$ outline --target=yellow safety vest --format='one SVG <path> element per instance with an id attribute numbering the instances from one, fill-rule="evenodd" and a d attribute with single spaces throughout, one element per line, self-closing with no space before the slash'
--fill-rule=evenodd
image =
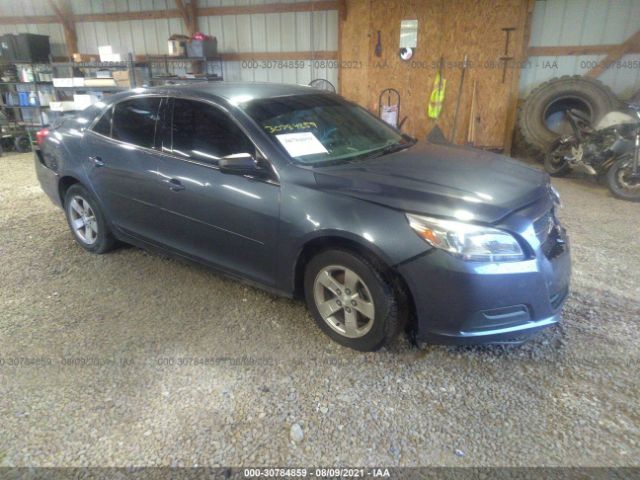
<path id="1" fill-rule="evenodd" d="M 431 94 L 429 103 L 428 108 L 428 117 L 433 119 L 437 119 L 441 112 L 444 100 L 445 95 L 446 79 L 440 79 L 440 71 L 436 75 L 434 83 L 434 88 Z"/>

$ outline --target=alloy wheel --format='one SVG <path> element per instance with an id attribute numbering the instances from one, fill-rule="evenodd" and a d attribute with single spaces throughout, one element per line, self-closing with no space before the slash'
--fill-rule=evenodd
<path id="1" fill-rule="evenodd" d="M 94 210 L 86 199 L 79 195 L 74 195 L 71 200 L 69 208 L 70 223 L 75 234 L 85 245 L 92 245 L 97 241 L 98 235 L 98 222 Z"/>
<path id="2" fill-rule="evenodd" d="M 353 271 L 343 266 L 331 265 L 320 270 L 314 281 L 314 301 L 320 315 L 330 327 L 341 335 L 348 338 L 358 338 L 367 334 L 373 326 L 375 318 L 375 309 L 373 299 L 368 287 L 360 277 Z"/>

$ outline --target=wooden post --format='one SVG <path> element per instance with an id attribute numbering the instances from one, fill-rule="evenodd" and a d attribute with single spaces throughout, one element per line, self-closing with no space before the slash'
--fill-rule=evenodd
<path id="1" fill-rule="evenodd" d="M 198 15 L 197 0 L 190 0 L 190 2 L 186 4 L 183 0 L 175 0 L 176 5 L 182 17 L 189 36 L 191 36 L 198 31 Z"/>
<path id="2" fill-rule="evenodd" d="M 55 14 L 58 21 L 62 24 L 68 56 L 71 59 L 74 53 L 78 53 L 78 43 L 73 12 L 70 4 L 68 0 L 48 0 L 48 2 Z"/>
<path id="3" fill-rule="evenodd" d="M 347 17 L 347 7 L 346 0 L 339 0 L 338 4 L 339 18 L 340 21 L 346 21 Z"/>
<path id="4" fill-rule="evenodd" d="M 614 46 L 603 60 L 598 63 L 598 65 L 585 74 L 586 77 L 596 78 L 607 70 L 611 64 L 615 62 L 636 47 L 640 40 L 640 30 L 639 30 L 621 44 Z"/>
<path id="5" fill-rule="evenodd" d="M 191 0 L 190 5 L 191 24 L 192 28 L 194 34 L 199 31 L 198 18 L 198 4 L 197 0 Z"/>

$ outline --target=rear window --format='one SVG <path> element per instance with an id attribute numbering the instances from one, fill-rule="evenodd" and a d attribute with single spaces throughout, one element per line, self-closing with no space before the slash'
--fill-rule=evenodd
<path id="1" fill-rule="evenodd" d="M 158 119 L 159 109 L 161 101 L 161 97 L 144 97 L 121 102 L 115 105 L 113 112 L 111 135 L 113 139 L 147 148 L 152 148 L 154 144 L 156 125 Z"/>

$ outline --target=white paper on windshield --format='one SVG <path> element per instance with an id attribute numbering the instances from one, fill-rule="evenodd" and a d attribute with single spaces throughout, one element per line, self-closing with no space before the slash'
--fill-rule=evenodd
<path id="1" fill-rule="evenodd" d="M 276 137 L 286 150 L 291 157 L 298 157 L 320 153 L 329 153 L 312 132 L 299 132 L 297 133 L 277 134 Z"/>

